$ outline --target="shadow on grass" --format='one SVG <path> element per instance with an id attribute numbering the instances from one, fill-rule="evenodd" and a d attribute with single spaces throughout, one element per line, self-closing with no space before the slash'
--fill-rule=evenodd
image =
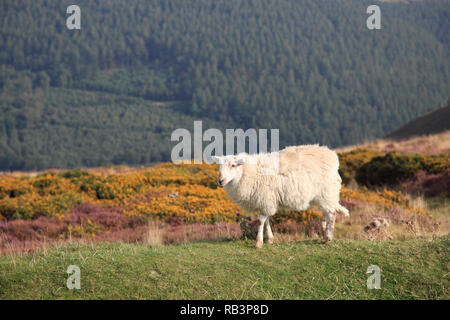
<path id="1" fill-rule="evenodd" d="M 195 244 L 208 244 L 231 243 L 237 243 L 240 247 L 244 248 L 255 249 L 255 240 L 251 239 L 239 239 L 223 238 L 221 239 L 210 239 L 198 240 L 190 242 L 179 243 L 175 244 L 168 244 L 164 246 L 169 246 L 173 245 L 175 246 Z M 328 246 L 322 243 L 320 238 L 316 238 L 314 239 L 307 239 L 291 241 L 281 242 L 276 243 L 272 244 L 269 244 L 265 242 L 262 248 L 276 247 L 280 245 L 294 245 L 317 246 Z"/>

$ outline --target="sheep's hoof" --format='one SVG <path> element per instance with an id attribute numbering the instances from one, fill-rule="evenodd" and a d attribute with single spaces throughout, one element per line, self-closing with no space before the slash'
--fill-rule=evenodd
<path id="1" fill-rule="evenodd" d="M 268 244 L 273 244 L 274 243 L 274 239 L 272 238 L 268 238 L 267 241 Z"/>
<path id="2" fill-rule="evenodd" d="M 328 237 L 327 237 L 322 240 L 322 244 L 326 244 L 332 240 Z"/>
<path id="3" fill-rule="evenodd" d="M 257 241 L 255 244 L 255 248 L 258 249 L 262 248 L 263 244 L 263 242 L 261 241 Z"/>

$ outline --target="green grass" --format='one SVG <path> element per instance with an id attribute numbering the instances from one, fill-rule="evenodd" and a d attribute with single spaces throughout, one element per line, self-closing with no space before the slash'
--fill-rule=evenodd
<path id="1" fill-rule="evenodd" d="M 347 240 L 337 240 L 327 245 L 322 245 L 316 240 L 312 240 L 264 246 L 261 250 L 254 249 L 250 241 L 220 242 L 202 242 L 184 245 L 156 247 L 124 243 L 72 244 L 53 247 L 26 255 L 22 254 L 0 256 L 0 299 L 448 299 L 449 277 L 449 240 L 441 238 L 433 241 L 374 242 Z M 65 286 L 68 276 L 65 272 L 68 266 L 74 264 L 81 268 L 81 290 L 70 290 Z M 368 290 L 366 286 L 368 266 L 373 264 L 381 267 L 381 290 Z"/>

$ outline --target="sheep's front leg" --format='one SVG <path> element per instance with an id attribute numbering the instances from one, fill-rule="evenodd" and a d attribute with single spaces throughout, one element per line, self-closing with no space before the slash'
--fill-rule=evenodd
<path id="1" fill-rule="evenodd" d="M 268 216 L 265 222 L 265 228 L 267 239 L 267 243 L 271 244 L 273 243 L 273 239 L 274 237 L 271 228 L 270 223 L 270 219 Z"/>
<path id="2" fill-rule="evenodd" d="M 256 239 L 255 248 L 259 249 L 260 248 L 262 247 L 263 243 L 263 233 L 265 222 L 268 216 L 260 215 L 258 217 L 258 223 L 259 221 L 258 227 L 258 231 Z"/>

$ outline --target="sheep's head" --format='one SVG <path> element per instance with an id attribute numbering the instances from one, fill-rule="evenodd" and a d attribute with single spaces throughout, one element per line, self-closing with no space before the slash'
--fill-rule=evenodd
<path id="1" fill-rule="evenodd" d="M 220 165 L 219 169 L 219 173 L 217 181 L 220 186 L 224 186 L 233 181 L 239 181 L 242 176 L 243 170 L 242 166 L 245 162 L 245 159 L 241 156 L 230 155 L 228 156 L 212 156 L 213 161 L 214 161 Z"/>

